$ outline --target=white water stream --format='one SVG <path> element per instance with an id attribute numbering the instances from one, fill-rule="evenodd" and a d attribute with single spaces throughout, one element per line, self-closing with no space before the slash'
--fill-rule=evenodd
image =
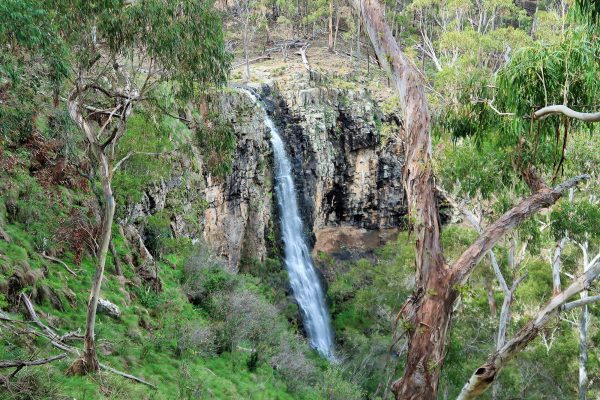
<path id="1" fill-rule="evenodd" d="M 310 253 L 303 234 L 303 223 L 300 217 L 290 162 L 278 129 L 255 94 L 248 90 L 240 89 L 264 110 L 264 123 L 270 130 L 270 139 L 274 154 L 275 168 L 275 190 L 279 207 L 281 228 L 284 245 L 285 263 L 294 297 L 298 303 L 302 312 L 304 326 L 308 336 L 311 346 L 328 359 L 334 359 L 333 348 L 333 335 L 329 313 L 326 306 L 324 292 L 312 261 Z"/>

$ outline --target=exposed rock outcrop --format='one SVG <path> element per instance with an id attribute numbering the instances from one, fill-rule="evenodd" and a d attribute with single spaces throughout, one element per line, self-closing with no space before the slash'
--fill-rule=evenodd
<path id="1" fill-rule="evenodd" d="M 406 207 L 401 181 L 403 158 L 401 143 L 385 138 L 386 127 L 398 128 L 399 123 L 391 113 L 386 114 L 379 103 L 373 100 L 364 88 L 337 88 L 334 81 L 310 81 L 306 74 L 299 74 L 286 81 L 269 81 L 255 86 L 267 104 L 267 108 L 279 126 L 292 162 L 299 202 L 308 236 L 313 245 L 320 238 L 333 235 L 340 241 L 344 238 L 362 243 L 372 241 L 371 230 L 396 229 L 403 225 Z M 142 202 L 128 206 L 125 223 L 137 223 L 142 239 L 146 239 L 144 221 L 146 217 L 164 211 L 168 212 L 172 236 L 204 240 L 217 254 L 226 258 L 230 269 L 236 271 L 244 259 L 263 260 L 267 253 L 267 237 L 272 238 L 277 230 L 272 197 L 272 152 L 262 114 L 244 94 L 234 90 L 229 90 L 211 100 L 210 108 L 218 110 L 220 118 L 232 126 L 235 132 L 236 144 L 231 173 L 224 177 L 210 175 L 198 145 L 192 145 L 192 157 L 173 157 L 173 174 L 145 190 Z M 341 234 L 349 228 L 355 228 L 351 236 Z M 329 248 L 327 244 L 317 244 L 316 248 Z M 341 229 L 339 236 L 335 231 Z"/>
<path id="2" fill-rule="evenodd" d="M 294 171 L 300 186 L 301 200 L 304 206 L 306 222 L 315 231 L 326 227 L 346 224 L 368 229 L 376 229 L 400 226 L 406 209 L 401 181 L 403 157 L 401 144 L 393 140 L 383 141 L 381 132 L 383 124 L 392 117 L 384 115 L 366 91 L 342 89 L 321 85 L 313 87 L 306 83 L 280 90 L 276 113 L 285 118 L 285 136 L 294 159 Z"/>
<path id="3" fill-rule="evenodd" d="M 115 319 L 119 319 L 121 315 L 121 311 L 119 307 L 113 303 L 107 300 L 100 298 L 98 300 L 98 304 L 97 309 L 99 313 L 102 313 L 107 315 Z"/>
<path id="4" fill-rule="evenodd" d="M 237 92 L 221 96 L 219 107 L 222 113 L 235 129 L 237 144 L 231 174 L 223 181 L 215 180 L 212 176 L 207 176 L 205 193 L 208 206 L 204 214 L 204 239 L 218 254 L 227 257 L 230 270 L 237 270 L 242 257 L 254 258 L 263 261 L 266 254 L 265 238 L 271 217 L 271 196 L 272 190 L 271 173 L 269 168 L 271 151 L 268 140 L 267 132 L 262 116 L 246 96 Z"/>

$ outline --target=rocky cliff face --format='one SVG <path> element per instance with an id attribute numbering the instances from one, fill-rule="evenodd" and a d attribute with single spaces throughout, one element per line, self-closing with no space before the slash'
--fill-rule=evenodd
<path id="1" fill-rule="evenodd" d="M 334 81 L 314 81 L 300 74 L 285 82 L 271 81 L 255 86 L 281 130 L 292 160 L 298 196 L 307 233 L 316 249 L 331 252 L 342 246 L 375 246 L 387 238 L 403 224 L 406 207 L 401 182 L 403 159 L 401 143 L 385 138 L 386 129 L 397 129 L 398 121 L 382 111 L 382 107 L 362 88 L 339 88 Z M 263 260 L 267 252 L 267 238 L 272 240 L 277 230 L 276 208 L 273 204 L 271 167 L 272 155 L 262 114 L 244 94 L 230 89 L 210 104 L 234 129 L 237 143 L 231 173 L 222 178 L 213 177 L 205 167 L 201 149 L 194 147 L 192 157 L 177 160 L 171 177 L 148 189 L 141 203 L 129 207 L 128 219 L 135 220 L 136 216 L 147 215 L 163 210 L 169 214 L 173 235 L 202 239 L 219 254 L 228 259 L 231 270 L 237 270 L 244 257 Z"/>
<path id="2" fill-rule="evenodd" d="M 268 166 L 271 152 L 263 120 L 247 97 L 238 92 L 228 92 L 215 99 L 211 107 L 220 111 L 220 122 L 226 123 L 234 129 L 236 143 L 230 173 L 225 176 L 214 176 L 208 170 L 203 150 L 193 138 L 190 144 L 191 154 L 177 154 L 170 158 L 172 175 L 147 188 L 140 203 L 128 206 L 125 219 L 119 222 L 124 225 L 135 223 L 144 236 L 148 239 L 147 218 L 160 212 L 168 215 L 172 235 L 176 237 L 188 237 L 194 241 L 203 240 L 219 255 L 227 259 L 230 269 L 236 271 L 243 256 L 263 260 L 266 253 L 265 240 L 271 219 L 271 174 Z"/>
<path id="3" fill-rule="evenodd" d="M 382 137 L 383 123 L 389 123 L 392 117 L 384 114 L 366 91 L 335 88 L 325 83 L 303 82 L 283 87 L 274 95 L 279 99 L 275 112 L 283 121 L 289 148 L 295 159 L 294 169 L 300 186 L 299 193 L 307 213 L 306 220 L 313 231 L 332 225 L 350 225 L 367 229 L 377 229 L 399 226 L 406 212 L 401 181 L 403 158 L 401 144 L 395 141 L 385 141 Z"/>

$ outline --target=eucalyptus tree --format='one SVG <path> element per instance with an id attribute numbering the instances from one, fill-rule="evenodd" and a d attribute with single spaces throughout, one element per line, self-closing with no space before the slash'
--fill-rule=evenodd
<path id="1" fill-rule="evenodd" d="M 551 213 L 553 234 L 559 241 L 567 237 L 569 242 L 575 243 L 581 250 L 581 272 L 585 274 L 593 264 L 593 260 L 600 255 L 599 241 L 600 237 L 600 227 L 598 223 L 600 219 L 600 206 L 597 200 L 596 193 L 591 193 L 575 201 L 563 202 Z M 580 293 L 581 299 L 565 306 L 565 310 L 581 307 L 579 330 L 579 399 L 585 400 L 587 396 L 588 376 L 587 372 L 588 354 L 588 344 L 589 316 L 588 303 L 600 300 L 600 294 L 589 297 L 587 287 Z M 599 252 L 597 257 L 589 257 L 592 251 Z M 558 271 L 553 271 L 556 277 Z"/>
<path id="2" fill-rule="evenodd" d="M 249 56 L 251 48 L 251 44 L 259 28 L 263 27 L 267 24 L 266 17 L 266 11 L 264 2 L 260 0 L 233 0 L 233 10 L 234 18 L 241 29 L 243 50 L 244 54 L 245 69 L 246 79 L 250 79 L 250 61 Z"/>
<path id="3" fill-rule="evenodd" d="M 459 287 L 465 284 L 476 265 L 502 237 L 541 209 L 553 205 L 568 189 L 587 179 L 587 175 L 576 176 L 554 187 L 548 185 L 539 170 L 541 162 L 524 156 L 527 142 L 517 129 L 523 129 L 518 123 L 513 124 L 512 149 L 512 157 L 519 153 L 514 166 L 531 192 L 484 230 L 471 246 L 451 264 L 446 261 L 440 239 L 441 228 L 432 168 L 430 131 L 431 119 L 421 74 L 399 47 L 386 21 L 382 8 L 376 0 L 355 1 L 351 3 L 360 14 L 381 65 L 390 75 L 399 94 L 403 120 L 403 130 L 400 134 L 406 147 L 404 183 L 409 209 L 409 215 L 416 242 L 416 290 L 401 309 L 401 314 L 410 330 L 407 358 L 403 378 L 392 384 L 397 399 L 432 399 L 436 397 L 440 372 L 443 363 L 453 306 L 459 295 Z M 481 367 L 477 369 L 461 394 L 461 398 L 470 398 L 486 390 L 494 381 L 501 368 L 536 336 L 539 331 L 570 297 L 580 292 L 600 274 L 600 262 L 598 262 L 542 308 L 538 315 L 509 340 Z M 549 103 L 534 103 L 527 106 L 543 107 L 534 114 L 532 120 L 562 110 L 544 108 Z M 523 114 L 513 120 L 518 122 Z M 530 115 L 530 108 L 524 116 Z"/>
<path id="4" fill-rule="evenodd" d="M 119 141 L 127 129 L 128 119 L 140 103 L 153 101 L 157 87 L 164 81 L 180 99 L 191 98 L 209 85 L 218 85 L 226 80 L 229 58 L 225 50 L 220 17 L 213 9 L 210 1 L 182 0 L 146 0 L 133 2 L 121 0 L 47 0 L 36 4 L 53 16 L 53 23 L 59 26 L 58 37 L 68 50 L 67 59 L 71 70 L 68 75 L 69 93 L 66 100 L 69 114 L 85 138 L 91 167 L 102 188 L 102 202 L 101 233 L 95 273 L 88 302 L 83 356 L 71 366 L 71 373 L 86 373 L 96 371 L 99 367 L 96 351 L 95 332 L 96 311 L 111 236 L 116 204 L 111 183 L 114 172 L 131 154 L 117 161 Z"/>

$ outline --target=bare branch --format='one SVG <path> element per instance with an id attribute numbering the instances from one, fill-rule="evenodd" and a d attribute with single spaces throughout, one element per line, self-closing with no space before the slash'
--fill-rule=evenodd
<path id="1" fill-rule="evenodd" d="M 71 269 L 69 267 L 66 263 L 56 258 L 49 256 L 44 253 L 40 253 L 40 254 L 42 257 L 54 262 L 61 264 L 70 274 L 76 277 L 77 277 L 77 274 Z"/>
<path id="2" fill-rule="evenodd" d="M 264 56 L 260 56 L 253 59 L 248 60 L 248 64 L 252 64 L 256 62 L 264 60 L 268 60 L 272 59 L 271 55 L 269 54 L 268 54 Z M 239 63 L 232 66 L 232 70 L 242 66 L 246 65 L 246 62 L 241 62 L 243 63 Z"/>
<path id="3" fill-rule="evenodd" d="M 134 381 L 148 386 L 154 389 L 157 389 L 157 386 L 142 379 L 133 375 L 128 374 L 117 370 L 104 364 L 101 363 L 99 364 L 101 368 L 113 373 L 124 377 Z"/>
<path id="4" fill-rule="evenodd" d="M 60 337 L 50 328 L 41 322 L 35 311 L 34 307 L 30 299 L 25 293 L 21 293 L 20 297 L 23 301 L 25 305 L 30 317 L 35 324 L 43 331 L 54 341 L 60 341 Z"/>
<path id="5" fill-rule="evenodd" d="M 307 58 L 306 52 L 310 44 L 306 44 L 308 45 L 301 47 L 298 53 L 302 58 L 303 64 L 304 66 L 311 75 L 314 71 L 310 66 L 310 65 Z"/>
<path id="6" fill-rule="evenodd" d="M 581 275 L 568 287 L 562 292 L 558 294 L 545 304 L 535 316 L 509 341 L 504 346 L 491 356 L 486 363 L 476 370 L 464 387 L 457 400 L 464 400 L 473 399 L 485 392 L 494 381 L 503 367 L 518 353 L 528 345 L 538 334 L 545 325 L 561 310 L 568 299 L 588 288 L 591 283 L 600 275 L 600 253 L 588 266 L 587 270 Z"/>
<path id="7" fill-rule="evenodd" d="M 123 158 L 116 163 L 112 169 L 113 174 L 125 161 L 126 161 L 131 157 L 135 155 L 157 155 L 168 154 L 165 152 L 134 152 L 132 151 L 127 153 Z"/>
<path id="8" fill-rule="evenodd" d="M 497 242 L 501 237 L 512 230 L 524 220 L 534 214 L 541 209 L 549 206 L 555 203 L 562 195 L 565 190 L 574 186 L 580 182 L 591 177 L 586 174 L 574 177 L 564 182 L 552 189 L 546 188 L 541 189 L 530 196 L 522 200 L 514 207 L 503 215 L 495 222 L 487 228 L 484 231 L 480 236 L 458 259 L 452 266 L 453 274 L 453 282 L 460 285 L 464 284 L 468 278 L 472 270 L 481 259 Z"/>
<path id="9" fill-rule="evenodd" d="M 35 360 L 31 361 L 21 360 L 14 360 L 0 361 L 0 368 L 7 368 L 18 367 L 20 368 L 30 366 L 34 366 L 46 364 L 51 362 L 65 358 L 67 356 L 66 352 L 58 355 L 42 359 Z"/>
<path id="10" fill-rule="evenodd" d="M 561 114 L 571 118 L 577 119 L 586 122 L 600 122 L 600 112 L 588 113 L 579 112 L 572 109 L 564 105 L 552 105 L 550 106 L 544 107 L 534 113 L 534 119 L 543 119 L 549 116 L 554 115 Z"/>
<path id="11" fill-rule="evenodd" d="M 599 301 L 600 301 L 600 295 L 595 295 L 597 296 L 592 296 L 588 297 L 578 300 L 572 302 L 566 303 L 563 309 L 565 311 L 569 311 L 575 308 Z"/>

